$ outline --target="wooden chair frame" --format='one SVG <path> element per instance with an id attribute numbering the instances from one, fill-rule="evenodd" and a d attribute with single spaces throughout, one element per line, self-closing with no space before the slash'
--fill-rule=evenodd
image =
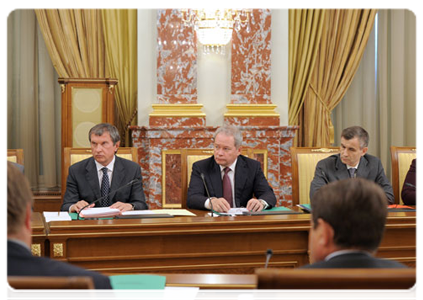
<path id="1" fill-rule="evenodd" d="M 416 284 L 416 269 L 412 268 L 396 269 L 395 268 L 387 269 L 370 268 L 362 269 L 291 269 L 286 268 L 282 269 L 256 269 L 257 281 L 257 288 L 260 289 L 410 289 Z"/>
<path id="2" fill-rule="evenodd" d="M 309 200 L 305 201 L 305 199 L 300 199 L 300 188 L 301 190 L 300 181 L 300 176 L 303 176 L 300 174 L 299 161 L 299 156 L 306 154 L 326 154 L 328 156 L 339 153 L 340 149 L 339 147 L 329 147 L 325 148 L 317 147 L 290 147 L 291 157 L 292 179 L 292 198 L 293 206 L 302 203 L 309 203 Z M 312 169 L 308 170 L 306 176 L 311 176 L 310 184 L 315 172 L 315 164 Z M 309 199 L 309 193 L 303 197 L 307 197 Z M 309 187 L 305 190 L 309 191 Z"/>
<path id="3" fill-rule="evenodd" d="M 72 276 L 68 277 L 62 276 L 55 277 L 31 276 L 8 276 L 8 282 L 11 287 L 15 289 L 94 289 L 94 285 L 92 277 L 78 276 Z"/>
<path id="4" fill-rule="evenodd" d="M 9 149 L 8 148 L 7 153 L 8 158 L 15 157 L 16 157 L 16 160 L 12 159 L 9 159 L 12 161 L 21 165 L 24 165 L 24 154 L 23 149 Z"/>

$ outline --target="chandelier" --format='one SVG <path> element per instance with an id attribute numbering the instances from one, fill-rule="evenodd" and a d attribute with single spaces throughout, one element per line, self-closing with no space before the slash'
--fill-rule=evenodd
<path id="1" fill-rule="evenodd" d="M 181 9 L 181 17 L 185 26 L 193 27 L 197 33 L 198 40 L 203 46 L 203 53 L 208 54 L 212 53 L 225 54 L 225 47 L 231 40 L 233 30 L 238 31 L 245 29 L 248 34 L 251 30 L 250 21 L 251 19 L 251 24 L 255 24 L 253 16 L 250 9 Z"/>

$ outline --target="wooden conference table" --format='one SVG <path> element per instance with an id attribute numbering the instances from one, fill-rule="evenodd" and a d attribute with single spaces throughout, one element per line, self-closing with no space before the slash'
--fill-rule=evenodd
<path id="1" fill-rule="evenodd" d="M 179 273 L 227 274 L 253 274 L 255 269 L 264 267 L 267 249 L 272 249 L 273 254 L 268 267 L 285 268 L 298 267 L 308 263 L 308 232 L 310 228 L 310 214 L 304 214 L 222 217 L 214 218 L 207 216 L 206 212 L 191 210 L 197 217 L 180 217 L 153 219 L 121 219 L 99 220 L 57 221 L 45 223 L 43 216 L 35 212 L 33 219 L 33 251 L 39 248 L 40 254 L 109 275 L 145 273 L 164 274 Z M 378 252 L 377 256 L 395 259 L 414 268 L 416 263 L 416 212 L 389 212 L 385 235 Z"/>

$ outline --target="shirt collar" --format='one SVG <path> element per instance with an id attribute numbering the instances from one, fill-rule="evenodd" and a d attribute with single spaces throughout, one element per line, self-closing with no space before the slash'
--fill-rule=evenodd
<path id="1" fill-rule="evenodd" d="M 335 257 L 346 254 L 359 253 L 365 254 L 371 256 L 371 254 L 369 252 L 361 250 L 341 250 L 333 252 L 326 256 L 324 260 L 327 261 Z"/>
<path id="2" fill-rule="evenodd" d="M 108 170 L 110 170 L 112 173 L 113 171 L 115 159 L 115 156 L 113 156 L 113 158 L 111 162 L 106 166 Z M 97 160 L 94 160 L 96 165 L 97 171 L 99 172 L 104 166 L 96 161 Z"/>
<path id="3" fill-rule="evenodd" d="M 234 171 L 236 166 L 237 160 L 239 158 L 236 158 L 232 165 L 229 166 L 229 168 L 233 171 Z M 219 164 L 221 172 L 226 168 L 224 167 L 220 165 Z"/>

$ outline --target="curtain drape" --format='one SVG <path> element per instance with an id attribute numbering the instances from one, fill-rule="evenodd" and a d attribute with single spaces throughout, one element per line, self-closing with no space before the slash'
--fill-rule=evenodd
<path id="1" fill-rule="evenodd" d="M 35 10 L 40 27 L 51 59 L 56 70 L 60 77 L 67 78 L 103 78 L 107 77 L 106 71 L 104 39 L 102 23 L 100 10 L 62 9 L 51 9 L 47 10 Z"/>
<path id="2" fill-rule="evenodd" d="M 288 88 L 289 110 L 288 114 L 289 120 L 289 125 L 299 125 L 299 114 L 302 108 L 315 63 L 322 33 L 325 15 L 325 10 L 289 10 L 289 76 Z M 294 144 L 298 143 L 297 140 L 299 136 L 302 136 L 302 128 L 299 128 Z"/>
<path id="3" fill-rule="evenodd" d="M 298 117 L 299 121 L 300 131 L 298 146 L 329 146 L 333 142 L 334 134 L 332 122 L 330 117 L 331 112 L 342 99 L 350 84 L 358 67 L 366 45 L 369 36 L 372 29 L 376 10 L 326 10 L 323 31 L 315 65 L 312 71 L 310 83 L 307 87 L 304 102 Z"/>
<path id="4" fill-rule="evenodd" d="M 390 146 L 416 146 L 416 17 L 410 10 L 378 10 L 377 25 L 370 39 L 358 71 L 344 98 L 333 112 L 335 131 L 335 141 L 339 143 L 339 136 L 343 128 L 354 125 L 363 126 L 370 134 L 369 153 L 380 158 L 387 174 L 389 177 L 391 164 L 390 157 Z"/>
<path id="5" fill-rule="evenodd" d="M 7 148 L 20 148 L 24 150 L 25 175 L 29 180 L 31 187 L 36 189 L 57 188 L 60 181 L 60 93 L 59 89 L 55 90 L 55 81 L 57 84 L 57 76 L 55 72 L 38 26 L 34 10 L 15 10 L 8 17 L 8 76 L 7 109 L 8 113 L 7 120 Z"/>
<path id="6" fill-rule="evenodd" d="M 128 126 L 132 125 L 136 125 L 137 119 L 137 30 L 137 10 L 102 10 L 104 30 L 107 53 L 107 59 L 111 77 L 118 78 L 119 82 L 116 88 L 115 96 L 117 108 L 117 126 L 121 134 L 122 140 L 122 145 L 129 145 L 129 137 Z"/>

